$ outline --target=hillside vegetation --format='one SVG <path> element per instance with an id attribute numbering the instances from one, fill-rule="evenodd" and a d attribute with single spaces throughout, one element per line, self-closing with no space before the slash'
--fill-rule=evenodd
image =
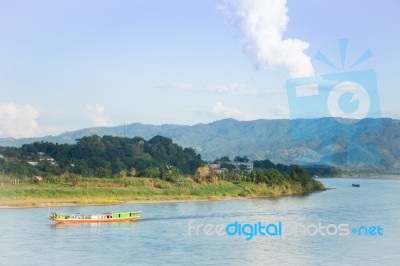
<path id="1" fill-rule="evenodd" d="M 23 205 L 28 201 L 65 202 L 82 204 L 126 202 L 132 200 L 208 199 L 234 197 L 273 196 L 287 194 L 304 193 L 323 190 L 323 185 L 311 177 L 305 169 L 295 165 L 275 164 L 268 160 L 250 162 L 247 157 L 236 156 L 233 163 L 227 156 L 216 160 L 213 166 L 207 165 L 193 149 L 181 147 L 168 138 L 157 136 L 147 141 L 141 138 L 126 138 L 107 136 L 100 137 L 95 135 L 78 139 L 76 144 L 56 144 L 48 142 L 38 142 L 23 145 L 21 148 L 1 147 L 0 152 L 4 158 L 0 159 L 0 199 L 8 205 Z"/>
<path id="2" fill-rule="evenodd" d="M 130 176 L 144 176 L 155 177 L 159 175 L 164 176 L 168 174 L 166 170 L 177 171 L 181 174 L 194 174 L 197 168 L 201 166 L 203 162 L 200 155 L 196 153 L 194 149 L 188 148 L 183 148 L 178 145 L 173 143 L 171 139 L 160 136 L 154 137 L 148 141 L 138 137 L 132 138 L 125 138 L 109 136 L 100 137 L 95 135 L 75 140 L 77 144 L 56 144 L 49 142 L 37 142 L 30 144 L 25 144 L 20 148 L 0 147 L 0 153 L 8 159 L 4 160 L 0 167 L 6 173 L 22 175 L 47 174 L 59 175 L 65 173 L 73 173 L 84 176 L 89 176 L 108 177 L 120 174 Z M 18 163 L 10 160 L 15 157 Z M 32 167 L 32 164 L 38 164 Z"/>

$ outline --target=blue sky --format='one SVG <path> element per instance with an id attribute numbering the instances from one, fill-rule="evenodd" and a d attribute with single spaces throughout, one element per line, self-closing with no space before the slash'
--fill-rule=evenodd
<path id="1" fill-rule="evenodd" d="M 396 70 L 400 69 L 400 27 L 400 2 L 393 0 L 348 1 L 294 0 L 217 0 L 146 0 L 86 1 L 82 0 L 34 1 L 22 0 L 0 2 L 0 137 L 22 137 L 39 136 L 94 126 L 108 126 L 138 122 L 150 124 L 188 124 L 205 123 L 229 117 L 241 120 L 291 118 L 285 86 L 287 78 L 349 71 L 347 68 L 334 70 L 314 59 L 319 50 L 334 63 L 340 65 L 338 39 L 348 38 L 347 63 L 352 62 L 369 47 L 374 55 L 352 70 L 375 69 L 377 77 L 381 116 L 400 118 L 399 92 Z"/>

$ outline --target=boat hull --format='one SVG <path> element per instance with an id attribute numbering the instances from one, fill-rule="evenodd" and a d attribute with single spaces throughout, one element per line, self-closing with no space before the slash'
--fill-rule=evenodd
<path id="1" fill-rule="evenodd" d="M 141 218 L 137 217 L 131 217 L 127 218 L 120 218 L 100 219 L 56 219 L 50 218 L 48 219 L 56 223 L 64 223 L 68 224 L 79 223 L 101 223 L 118 222 L 122 222 L 139 220 Z"/>

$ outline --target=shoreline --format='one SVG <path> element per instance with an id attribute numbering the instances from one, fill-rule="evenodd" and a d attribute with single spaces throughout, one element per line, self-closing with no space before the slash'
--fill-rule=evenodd
<path id="1" fill-rule="evenodd" d="M 332 189 L 327 187 L 322 190 L 318 190 L 310 192 L 288 193 L 290 194 L 285 193 L 277 195 L 267 195 L 237 196 L 204 196 L 186 195 L 182 197 L 176 195 L 169 198 L 139 199 L 134 199 L 120 198 L 112 199 L 99 197 L 79 198 L 74 197 L 68 198 L 47 198 L 37 199 L 33 198 L 23 199 L 12 199 L 6 198 L 0 199 L 0 209 L 12 209 L 35 208 L 66 207 L 91 206 L 108 206 L 128 204 L 151 204 L 174 203 L 203 202 L 216 201 L 237 200 L 241 200 L 261 198 L 270 198 L 301 195 L 304 194 L 309 194 L 313 192 L 320 192 Z M 334 178 L 347 179 L 369 179 L 392 180 L 400 180 L 400 175 L 394 175 L 378 176 L 374 175 L 368 176 L 351 176 L 332 177 L 320 177 L 319 180 Z"/>
<path id="2" fill-rule="evenodd" d="M 257 198 L 261 198 L 280 197 L 278 196 L 252 196 L 250 197 L 225 197 L 217 198 L 201 199 L 203 198 L 195 199 L 177 199 L 145 200 L 140 200 L 116 201 L 112 203 L 97 203 L 95 202 L 84 204 L 75 203 L 76 200 L 70 199 L 57 199 L 35 200 L 22 200 L 4 201 L 0 203 L 0 209 L 13 209 L 36 208 L 59 207 L 66 207 L 89 206 L 111 206 L 115 205 L 136 204 L 151 204 L 174 203 L 203 202 L 218 201 L 239 200 Z"/>
<path id="3" fill-rule="evenodd" d="M 21 200 L 7 200 L 0 203 L 0 209 L 11 209 L 34 208 L 59 207 L 89 206 L 108 206 L 130 204 L 142 204 L 165 203 L 178 203 L 193 202 L 210 201 L 214 201 L 233 200 L 238 199 L 255 198 L 253 197 L 227 197 L 229 198 L 193 199 L 177 199 L 147 200 L 127 200 L 129 201 L 115 200 L 114 202 L 104 203 L 94 201 L 82 204 L 75 202 L 78 200 L 72 199 L 48 199 L 44 200 L 42 199 L 34 200 L 36 199 L 28 200 L 25 199 Z"/>
<path id="4" fill-rule="evenodd" d="M 333 188 L 325 188 L 324 190 L 318 191 L 297 193 L 277 195 L 263 196 L 255 196 L 221 197 L 199 198 L 177 199 L 143 200 L 129 200 L 125 201 L 119 200 L 115 200 L 115 202 L 109 203 L 89 202 L 84 204 L 76 203 L 76 199 L 46 199 L 34 200 L 36 199 L 28 200 L 25 199 L 21 200 L 8 200 L 0 202 L 0 209 L 21 209 L 44 208 L 57 207 L 100 206 L 127 205 L 125 204 L 152 204 L 175 203 L 205 202 L 220 201 L 245 200 L 253 199 L 272 198 L 294 196 L 305 195 L 318 192 L 324 192 Z"/>

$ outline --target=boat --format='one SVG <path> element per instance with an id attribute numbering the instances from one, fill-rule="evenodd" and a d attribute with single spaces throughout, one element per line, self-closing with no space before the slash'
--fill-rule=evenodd
<path id="1" fill-rule="evenodd" d="M 360 187 L 360 184 L 352 184 L 353 187 Z"/>
<path id="2" fill-rule="evenodd" d="M 89 223 L 112 222 L 119 222 L 132 221 L 140 219 L 140 211 L 134 211 L 132 212 L 109 213 L 97 214 L 72 214 L 52 213 L 48 219 L 56 223 Z"/>

